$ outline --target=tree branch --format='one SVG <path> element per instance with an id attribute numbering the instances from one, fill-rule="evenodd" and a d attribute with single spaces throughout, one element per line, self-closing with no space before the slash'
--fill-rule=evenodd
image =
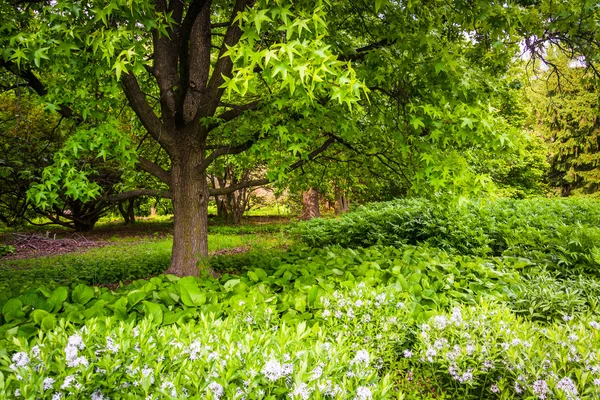
<path id="1" fill-rule="evenodd" d="M 373 50 L 391 45 L 396 41 L 387 39 L 383 39 L 368 45 L 355 49 L 353 54 L 342 55 L 338 56 L 338 60 L 343 61 L 358 61 L 364 59 L 367 52 Z"/>
<path id="2" fill-rule="evenodd" d="M 216 117 L 224 122 L 213 123 L 208 126 L 208 131 L 210 131 L 221 125 L 222 123 L 230 121 L 238 117 L 247 111 L 251 111 L 257 109 L 259 104 L 259 100 L 243 105 L 224 105 L 233 109 L 226 111 L 222 113 Z"/>
<path id="3" fill-rule="evenodd" d="M 170 186 L 171 182 L 170 174 L 164 169 L 158 165 L 151 161 L 142 157 L 138 157 L 138 163 L 135 164 L 140 169 L 154 176 L 164 183 Z"/>
<path id="4" fill-rule="evenodd" d="M 227 187 L 209 190 L 209 195 L 212 196 L 229 194 L 241 189 L 265 185 L 273 182 L 267 178 L 262 179 L 254 180 L 243 182 Z M 308 162 L 309 162 L 329 148 L 337 139 L 330 137 L 318 148 L 308 154 L 307 159 L 298 161 L 291 165 L 287 170 L 287 173 L 299 168 Z"/>
<path id="5" fill-rule="evenodd" d="M 162 197 L 167 198 L 172 198 L 172 195 L 170 191 L 166 191 L 145 189 L 138 189 L 114 195 L 103 197 L 101 200 L 109 202 L 118 202 L 132 198 L 142 196 Z"/>
<path id="6" fill-rule="evenodd" d="M 140 87 L 136 78 L 132 73 L 123 74 L 123 86 L 126 95 L 132 108 L 146 129 L 155 140 L 170 154 L 172 154 L 174 147 L 173 139 L 158 117 L 156 115 L 146 100 L 145 96 Z"/>

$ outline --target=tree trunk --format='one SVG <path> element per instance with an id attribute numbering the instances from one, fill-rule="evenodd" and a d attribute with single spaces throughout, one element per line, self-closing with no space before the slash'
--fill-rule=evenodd
<path id="1" fill-rule="evenodd" d="M 319 202 L 319 198 L 318 191 L 311 187 L 310 190 L 302 194 L 303 198 L 302 200 L 303 204 L 303 208 L 302 217 L 303 220 L 307 220 L 320 217 Z"/>
<path id="2" fill-rule="evenodd" d="M 199 276 L 198 260 L 208 256 L 208 233 L 207 229 L 208 215 L 208 201 L 209 197 L 207 179 L 205 172 L 199 173 L 195 168 L 198 164 L 193 157 L 187 157 L 193 159 L 186 162 L 179 161 L 172 164 L 171 185 L 172 199 L 174 211 L 174 221 L 173 248 L 170 267 L 166 273 L 182 276 Z"/>
<path id="3" fill-rule="evenodd" d="M 334 206 L 335 214 L 338 215 L 348 212 L 349 208 L 349 202 L 343 190 L 337 186 L 335 188 L 335 201 Z"/>

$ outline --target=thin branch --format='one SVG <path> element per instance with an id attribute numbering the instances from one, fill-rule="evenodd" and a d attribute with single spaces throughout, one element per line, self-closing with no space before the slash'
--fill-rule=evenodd
<path id="1" fill-rule="evenodd" d="M 138 161 L 136 165 L 138 168 L 154 176 L 164 183 L 170 186 L 171 184 L 171 178 L 169 172 L 164 169 L 157 164 L 149 160 L 142 157 L 138 157 Z"/>

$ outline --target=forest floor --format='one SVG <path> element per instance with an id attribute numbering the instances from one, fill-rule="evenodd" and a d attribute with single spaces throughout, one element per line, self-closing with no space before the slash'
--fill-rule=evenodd
<path id="1" fill-rule="evenodd" d="M 119 220 L 111 220 L 101 221 L 92 232 L 76 232 L 62 227 L 50 226 L 33 226 L 21 227 L 13 230 L 6 229 L 0 233 L 0 244 L 12 246 L 15 250 L 0 259 L 0 264 L 10 260 L 15 260 L 85 252 L 94 248 L 117 245 L 125 243 L 132 244 L 139 244 L 159 240 L 167 240 L 172 237 L 173 225 L 172 217 L 167 216 L 156 219 L 144 218 L 138 219 L 135 224 L 125 225 Z M 266 230 L 261 228 L 267 226 L 266 231 L 272 231 L 267 227 L 283 225 L 290 222 L 290 218 L 277 216 L 250 216 L 244 218 L 241 224 L 237 226 L 227 225 L 213 217 L 209 219 L 209 230 L 217 233 L 250 234 L 259 233 Z M 229 248 L 220 248 L 213 251 L 210 255 L 217 255 L 247 251 L 250 247 L 246 245 Z"/>

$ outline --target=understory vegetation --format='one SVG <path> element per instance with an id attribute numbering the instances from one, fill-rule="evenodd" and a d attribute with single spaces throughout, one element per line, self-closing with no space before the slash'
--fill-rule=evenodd
<path id="1" fill-rule="evenodd" d="M 259 226 L 215 233 L 214 250 L 245 245 L 256 228 L 252 246 L 238 254 L 217 253 L 206 261 L 218 277 L 179 277 L 161 274 L 169 266 L 169 239 L 159 239 L 146 243 L 108 246 L 77 255 L 63 255 L 34 260 L 27 268 L 22 260 L 3 261 L 0 330 L 0 396 L 7 398 L 151 398 L 158 399 L 205 398 L 257 399 L 262 398 L 438 399 L 525 398 L 591 399 L 600 396 L 600 262 L 598 249 L 600 204 L 586 199 L 469 201 L 462 204 L 436 204 L 419 198 L 368 205 L 336 219 L 315 220 L 288 228 Z M 117 281 L 134 281 L 117 285 L 97 285 Z"/>

